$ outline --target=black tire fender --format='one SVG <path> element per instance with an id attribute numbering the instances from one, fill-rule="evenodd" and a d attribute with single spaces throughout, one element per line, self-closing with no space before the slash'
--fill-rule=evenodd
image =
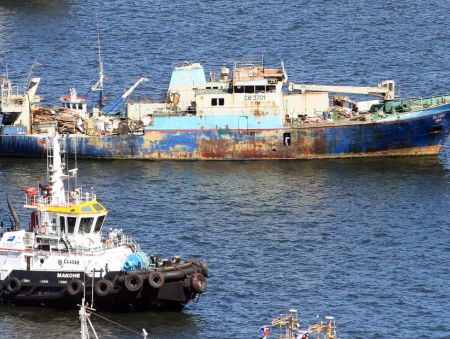
<path id="1" fill-rule="evenodd" d="M 186 276 L 186 272 L 185 274 L 184 270 L 176 270 L 174 271 L 164 272 L 164 277 L 165 281 L 172 281 L 181 280 L 185 278 Z"/>
<path id="2" fill-rule="evenodd" d="M 204 275 L 200 273 L 193 273 L 191 277 L 191 287 L 198 293 L 202 293 L 206 291 L 207 287 L 207 283 L 206 279 Z"/>
<path id="3" fill-rule="evenodd" d="M 11 277 L 7 282 L 6 287 L 7 289 L 10 294 L 15 294 L 19 292 L 22 286 L 21 281 L 16 277 Z"/>
<path id="4" fill-rule="evenodd" d="M 130 274 L 132 275 L 127 275 L 126 274 L 124 283 L 127 290 L 131 292 L 135 292 L 142 288 L 143 282 L 143 280 L 141 276 L 136 274 Z"/>
<path id="5" fill-rule="evenodd" d="M 154 271 L 150 273 L 148 277 L 148 281 L 151 287 L 158 289 L 164 285 L 165 279 L 164 275 L 160 272 Z"/>
<path id="6" fill-rule="evenodd" d="M 69 295 L 74 296 L 80 294 L 84 287 L 84 282 L 78 279 L 73 279 L 69 281 L 66 286 L 66 289 Z"/>
<path id="7" fill-rule="evenodd" d="M 208 266 L 206 262 L 207 261 L 202 260 L 199 260 L 198 263 L 200 267 L 202 270 L 203 275 L 206 277 L 208 277 Z"/>
<path id="8" fill-rule="evenodd" d="M 99 279 L 95 284 L 95 288 L 94 286 L 95 292 L 98 296 L 103 297 L 107 296 L 111 294 L 114 288 L 114 286 L 112 282 L 106 279 Z"/>

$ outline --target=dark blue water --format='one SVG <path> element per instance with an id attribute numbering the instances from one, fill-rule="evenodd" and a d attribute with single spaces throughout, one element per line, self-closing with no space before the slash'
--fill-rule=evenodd
<path id="1" fill-rule="evenodd" d="M 450 189 L 450 151 L 448 146 L 438 158 L 366 159 L 286 162 L 282 161 L 239 162 L 167 162 L 87 161 L 79 163 L 84 187 L 93 186 L 110 210 L 109 225 L 119 226 L 140 239 L 146 251 L 163 256 L 197 256 L 208 260 L 211 273 L 208 292 L 181 313 L 151 313 L 107 316 L 136 330 L 145 327 L 153 338 L 255 338 L 259 326 L 292 307 L 298 308 L 307 325 L 318 315 L 335 315 L 340 336 L 344 338 L 369 338 L 448 337 L 450 332 L 450 230 L 448 226 Z M 110 103 L 142 74 L 152 79 L 136 93 L 156 97 L 166 89 L 172 67 L 182 60 L 201 61 L 210 71 L 241 58 L 263 59 L 269 63 L 285 62 L 292 81 L 356 84 L 373 84 L 388 78 L 395 79 L 401 94 L 408 96 L 428 95 L 448 92 L 450 87 L 449 66 L 450 13 L 448 1 L 373 1 L 369 3 L 358 1 L 171 1 L 2 1 L 0 5 L 0 64 L 8 63 L 11 77 L 22 82 L 33 59 L 43 63 L 36 71 L 43 79 L 39 92 L 52 104 L 73 85 L 84 93 L 96 78 L 96 15 L 102 31 L 102 42 Z M 77 338 L 79 325 L 76 312 L 60 312 L 20 307 L 0 306 L 0 336 L 7 338 Z M 7 217 L 3 193 L 10 192 L 18 203 L 21 199 L 19 189 L 43 178 L 46 160 L 25 160 L 0 158 L 0 219 Z M 96 328 L 103 337 L 134 337 L 126 331 L 94 318 Z"/>

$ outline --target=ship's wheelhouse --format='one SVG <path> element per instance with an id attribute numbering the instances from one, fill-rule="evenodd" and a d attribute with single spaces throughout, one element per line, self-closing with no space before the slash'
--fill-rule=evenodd
<path id="1" fill-rule="evenodd" d="M 60 214 L 58 220 L 58 225 L 61 233 L 72 234 L 82 234 L 80 235 L 89 234 L 98 234 L 101 232 L 102 228 L 106 215 L 107 214 L 95 215 L 68 215 Z"/>
<path id="2" fill-rule="evenodd" d="M 107 209 L 98 202 L 94 200 L 95 201 L 89 201 L 81 204 L 69 206 L 49 206 L 36 214 L 36 219 L 33 223 L 39 226 L 39 233 L 43 233 L 57 235 L 63 234 L 74 235 L 100 234 L 107 214 Z"/>

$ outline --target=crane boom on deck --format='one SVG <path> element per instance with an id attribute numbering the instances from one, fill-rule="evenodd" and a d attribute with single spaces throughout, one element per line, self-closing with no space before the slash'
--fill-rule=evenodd
<path id="1" fill-rule="evenodd" d="M 387 80 L 380 83 L 376 86 L 338 86 L 328 85 L 306 84 L 301 84 L 289 83 L 289 91 L 298 90 L 302 93 L 307 92 L 323 92 L 346 93 L 372 95 L 383 94 L 384 100 L 390 100 L 395 98 L 395 82 L 392 80 Z"/>
<path id="2" fill-rule="evenodd" d="M 106 114 L 108 114 L 112 112 L 115 108 L 125 101 L 126 98 L 143 82 L 148 81 L 148 79 L 143 77 L 142 77 L 122 95 L 120 99 L 119 99 L 115 102 L 107 109 Z"/>

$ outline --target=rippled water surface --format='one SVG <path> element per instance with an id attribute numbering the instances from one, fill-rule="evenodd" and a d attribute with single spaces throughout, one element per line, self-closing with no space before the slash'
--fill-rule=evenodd
<path id="1" fill-rule="evenodd" d="M 382 338 L 448 337 L 450 332 L 450 231 L 448 226 L 450 190 L 450 150 L 447 146 L 439 158 L 370 159 L 311 161 L 201 162 L 79 161 L 82 183 L 87 187 L 93 186 L 110 211 L 109 226 L 120 226 L 139 239 L 147 252 L 164 256 L 203 257 L 210 263 L 209 291 L 181 313 L 107 314 L 110 318 L 137 330 L 145 326 L 152 338 L 254 338 L 260 326 L 291 307 L 298 307 L 306 325 L 318 315 L 334 314 L 341 338 Z M 0 63 L 7 63 L 12 78 L 22 81 L 33 59 L 43 63 L 36 71 L 43 78 L 39 93 L 45 96 L 47 103 L 53 103 L 72 86 L 87 90 L 96 77 L 96 15 L 101 28 L 108 96 L 115 98 L 140 75 L 149 76 L 152 80 L 137 93 L 156 97 L 166 89 L 172 67 L 182 60 L 201 61 L 211 70 L 240 58 L 264 58 L 266 62 L 276 63 L 282 58 L 292 81 L 358 84 L 372 84 L 388 78 L 396 79 L 401 94 L 409 96 L 429 95 L 448 92 L 450 85 L 448 52 L 450 15 L 448 1 L 278 1 L 97 1 L 17 1 L 1 0 L 0 5 Z M 63 312 L 22 307 L 0 306 L 0 336 L 7 338 L 78 338 L 77 312 Z M 18 189 L 43 179 L 46 160 L 2 158 L 0 162 L 0 220 L 7 217 L 4 193 L 11 193 L 17 204 L 23 199 Z M 95 326 L 102 337 L 138 337 L 94 317 Z"/>

